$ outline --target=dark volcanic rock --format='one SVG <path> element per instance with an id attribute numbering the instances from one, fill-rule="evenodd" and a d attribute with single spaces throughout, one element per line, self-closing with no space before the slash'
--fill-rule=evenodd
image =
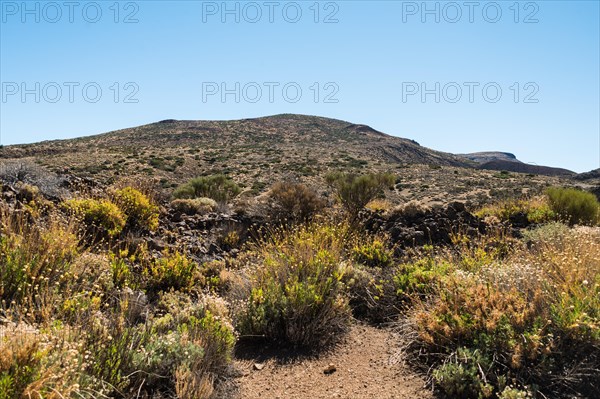
<path id="1" fill-rule="evenodd" d="M 451 234 L 458 233 L 465 234 L 469 236 L 476 236 L 485 232 L 487 224 L 466 210 L 464 204 L 459 202 L 453 202 L 446 207 L 407 215 L 400 212 L 393 212 L 387 216 L 380 213 L 363 214 L 365 227 L 372 232 L 388 232 L 393 243 L 400 247 L 419 246 L 427 244 L 451 244 Z"/>
<path id="2" fill-rule="evenodd" d="M 597 198 L 600 202 L 600 186 L 597 186 L 591 189 L 590 188 L 590 193 L 591 192 L 596 195 Z"/>
<path id="3" fill-rule="evenodd" d="M 599 179 L 600 181 L 600 168 L 588 172 L 577 174 L 579 175 L 574 176 L 574 179 L 582 181 Z"/>

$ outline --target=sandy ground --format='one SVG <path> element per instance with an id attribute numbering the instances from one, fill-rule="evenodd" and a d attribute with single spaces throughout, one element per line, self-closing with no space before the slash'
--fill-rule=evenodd
<path id="1" fill-rule="evenodd" d="M 400 363 L 391 360 L 397 358 L 393 335 L 388 330 L 360 325 L 353 327 L 344 342 L 328 352 L 313 358 L 299 357 L 291 360 L 270 356 L 267 349 L 241 355 L 234 363 L 239 374 L 233 382 L 234 397 L 244 399 L 310 399 L 330 398 L 417 399 L 432 399 L 433 395 L 425 386 L 423 379 Z"/>

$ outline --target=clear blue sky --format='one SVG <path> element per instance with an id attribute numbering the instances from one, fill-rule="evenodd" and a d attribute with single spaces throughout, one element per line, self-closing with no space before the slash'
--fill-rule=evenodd
<path id="1" fill-rule="evenodd" d="M 24 143 L 94 134 L 166 119 L 236 119 L 284 113 L 312 114 L 367 124 L 386 133 L 413 139 L 428 147 L 454 153 L 493 150 L 513 152 L 525 162 L 565 167 L 580 172 L 600 167 L 599 1 L 477 2 L 420 2 L 386 1 L 288 2 L 284 1 L 228 2 L 178 1 L 98 2 L 33 1 L 25 2 L 0 0 L 1 144 Z"/>

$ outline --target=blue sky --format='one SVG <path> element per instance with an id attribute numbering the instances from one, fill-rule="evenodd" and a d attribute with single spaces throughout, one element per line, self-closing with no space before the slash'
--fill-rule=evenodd
<path id="1" fill-rule="evenodd" d="M 580 172 L 600 167 L 600 62 L 599 1 L 478 2 L 328 1 L 216 1 L 72 1 L 0 1 L 0 79 L 2 83 L 0 125 L 2 145 L 94 134 L 166 119 L 236 119 L 286 113 L 320 115 L 369 125 L 389 134 L 410 138 L 434 149 L 456 153 L 492 150 L 513 152 L 525 162 L 565 167 Z"/>

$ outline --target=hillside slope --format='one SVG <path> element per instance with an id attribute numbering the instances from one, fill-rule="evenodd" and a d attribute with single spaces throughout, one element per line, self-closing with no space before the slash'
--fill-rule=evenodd
<path id="1" fill-rule="evenodd" d="M 168 196 L 177 185 L 199 175 L 225 173 L 235 180 L 249 197 L 264 193 L 276 180 L 299 180 L 324 192 L 328 191 L 323 176 L 333 170 L 353 171 L 360 173 L 382 171 L 394 173 L 397 177 L 395 189 L 389 194 L 392 201 L 403 202 L 414 200 L 432 204 L 444 204 L 451 198 L 478 204 L 519 193 L 537 193 L 548 185 L 558 183 L 557 177 L 538 176 L 534 178 L 518 174 L 499 179 L 494 171 L 478 170 L 476 162 L 451 154 L 435 151 L 419 145 L 415 141 L 387 135 L 368 126 L 322 117 L 286 114 L 260 118 L 229 121 L 183 121 L 169 120 L 82 138 L 50 141 L 0 148 L 0 164 L 7 162 L 34 162 L 62 176 L 77 176 L 91 179 L 95 182 L 109 184 L 124 177 L 157 182 Z"/>
<path id="2" fill-rule="evenodd" d="M 478 169 L 503 171 L 502 170 L 511 172 L 542 175 L 547 176 L 573 177 L 576 173 L 566 169 L 525 163 L 517 159 L 515 155 L 511 153 L 490 151 L 488 152 L 480 152 L 465 154 L 456 154 L 461 157 L 477 163 Z"/>
<path id="3" fill-rule="evenodd" d="M 38 162 L 56 169 L 67 167 L 72 172 L 110 177 L 114 174 L 147 174 L 158 175 L 169 180 L 179 180 L 196 174 L 200 171 L 223 171 L 241 177 L 267 171 L 275 178 L 280 174 L 290 173 L 303 176 L 318 175 L 330 169 L 341 168 L 366 168 L 379 165 L 424 164 L 465 167 L 469 166 L 468 162 L 451 154 L 434 151 L 419 145 L 414 141 L 386 135 L 367 126 L 327 118 L 297 115 L 279 115 L 270 117 L 230 121 L 180 121 L 170 120 L 93 136 L 68 140 L 50 141 L 26 145 L 9 146 L 0 150 L 0 159 L 34 157 Z"/>

